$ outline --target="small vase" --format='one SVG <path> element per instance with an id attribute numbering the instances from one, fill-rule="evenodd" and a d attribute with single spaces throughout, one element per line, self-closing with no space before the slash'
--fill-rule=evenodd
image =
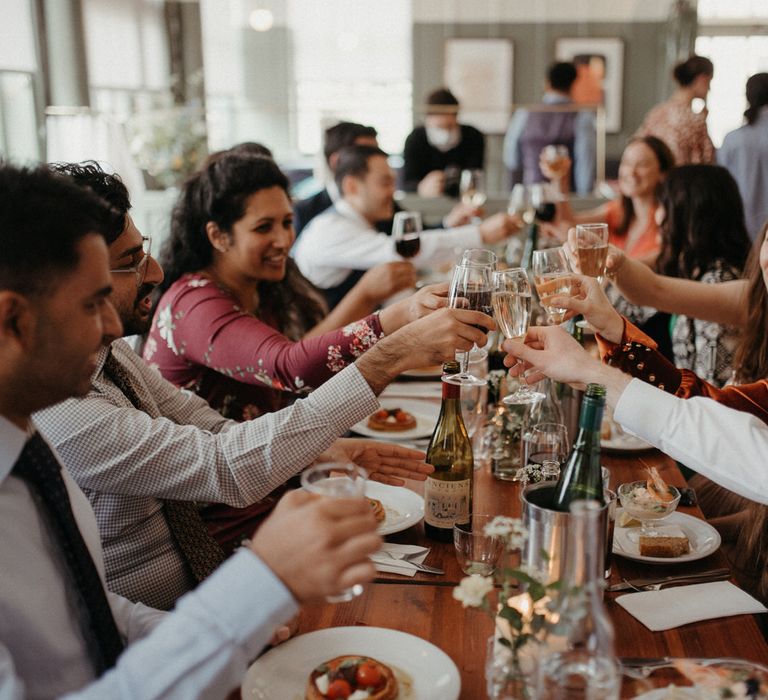
<path id="1" fill-rule="evenodd" d="M 528 691 L 528 678 L 513 655 L 510 649 L 497 642 L 495 635 L 491 635 L 487 643 L 486 672 L 487 692 L 489 700 L 528 700 L 531 696 Z"/>

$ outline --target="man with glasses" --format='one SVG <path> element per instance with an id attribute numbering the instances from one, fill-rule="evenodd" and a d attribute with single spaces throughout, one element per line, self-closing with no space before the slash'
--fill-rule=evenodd
<path id="1" fill-rule="evenodd" d="M 241 424 L 226 420 L 202 399 L 167 382 L 118 338 L 100 353 L 88 397 L 63 402 L 42 412 L 36 418 L 97 513 L 105 554 L 107 581 L 111 591 L 165 610 L 217 566 L 226 555 L 208 533 L 193 503 L 214 502 L 242 508 L 263 500 L 333 445 L 334 457 L 360 463 L 388 483 L 403 483 L 399 477 L 422 479 L 432 469 L 422 462 L 424 453 L 378 442 L 336 439 L 379 407 L 375 396 L 402 371 L 453 357 L 455 348 L 468 350 L 473 342 L 485 344 L 485 334 L 469 324 L 494 325 L 486 315 L 463 310 L 443 309 L 380 340 L 374 347 L 307 397 L 288 408 Z M 150 291 L 163 279 L 160 265 L 144 251 L 145 242 L 128 213 L 130 205 L 127 190 L 118 177 L 104 173 L 96 164 L 70 164 L 56 168 L 97 193 L 124 216 L 124 229 L 109 242 L 110 268 L 115 271 L 111 299 L 128 334 L 144 333 L 150 324 Z"/>

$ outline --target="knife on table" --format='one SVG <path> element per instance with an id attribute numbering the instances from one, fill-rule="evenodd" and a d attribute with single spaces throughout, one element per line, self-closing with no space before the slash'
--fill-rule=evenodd
<path id="1" fill-rule="evenodd" d="M 612 592 L 631 590 L 634 588 L 642 588 L 646 586 L 659 585 L 664 586 L 669 584 L 684 583 L 697 583 L 724 580 L 730 578 L 730 570 L 726 568 L 722 568 L 693 574 L 683 574 L 664 577 L 625 580 L 619 583 L 608 586 L 606 590 Z"/>

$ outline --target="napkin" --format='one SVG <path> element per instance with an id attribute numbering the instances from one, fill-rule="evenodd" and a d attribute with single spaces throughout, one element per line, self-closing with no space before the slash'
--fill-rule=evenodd
<path id="1" fill-rule="evenodd" d="M 390 552 L 396 556 L 404 554 L 420 554 L 413 559 L 417 563 L 423 563 L 430 550 L 427 548 L 414 545 L 389 543 L 384 543 L 381 549 L 369 557 L 374 562 L 376 570 L 382 572 L 393 573 L 413 577 L 418 571 L 414 565 L 410 562 L 390 557 L 386 552 Z"/>
<path id="2" fill-rule="evenodd" d="M 431 381 L 427 382 L 417 381 L 412 382 L 395 382 L 386 387 L 379 398 L 409 398 L 432 399 L 440 399 L 442 395 L 442 382 Z"/>
<path id="3" fill-rule="evenodd" d="M 616 602 L 652 631 L 667 630 L 693 622 L 733 615 L 762 613 L 767 611 L 766 607 L 751 596 L 728 581 L 722 581 L 667 588 L 661 590 L 627 594 L 617 598 Z"/>

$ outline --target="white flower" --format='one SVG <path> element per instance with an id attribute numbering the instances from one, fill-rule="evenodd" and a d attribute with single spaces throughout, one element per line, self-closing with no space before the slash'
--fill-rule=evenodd
<path id="1" fill-rule="evenodd" d="M 522 548 L 527 540 L 528 532 L 520 519 L 501 516 L 496 516 L 490 523 L 485 526 L 484 531 L 487 536 L 494 536 L 502 538 L 508 551 L 511 551 Z"/>
<path id="2" fill-rule="evenodd" d="M 173 321 L 173 317 L 171 305 L 169 304 L 158 310 L 157 325 L 158 333 L 162 339 L 164 339 L 168 347 L 178 356 L 179 353 L 174 341 L 173 332 L 176 327 Z"/>
<path id="3" fill-rule="evenodd" d="M 458 587 L 453 588 L 453 597 L 462 603 L 463 607 L 479 607 L 482 605 L 486 595 L 494 589 L 494 583 L 492 577 L 485 577 L 475 574 L 468 577 L 463 578 Z"/>

